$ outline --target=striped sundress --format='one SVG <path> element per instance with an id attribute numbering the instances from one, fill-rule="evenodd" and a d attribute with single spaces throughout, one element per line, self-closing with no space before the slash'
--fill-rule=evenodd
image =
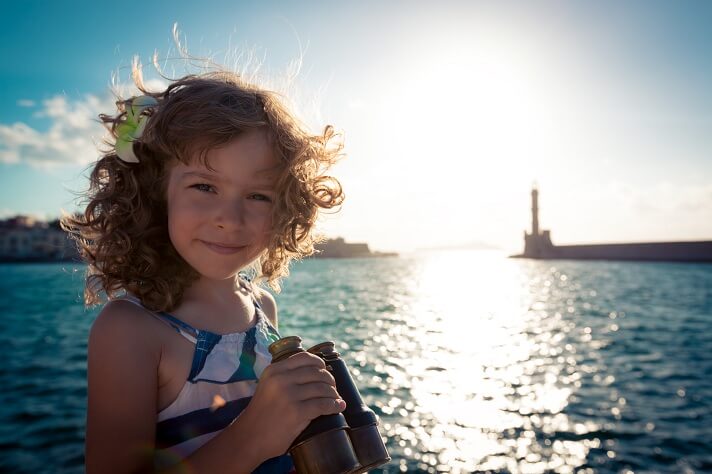
<path id="1" fill-rule="evenodd" d="M 268 345 L 280 338 L 278 331 L 269 322 L 259 304 L 253 296 L 257 322 L 247 331 L 222 335 L 195 328 L 166 312 L 150 312 L 157 318 L 173 327 L 179 334 L 195 345 L 191 369 L 187 380 L 176 399 L 167 407 L 159 412 L 157 417 L 155 455 L 154 463 L 156 468 L 168 467 L 184 459 L 228 426 L 248 404 L 256 389 L 257 381 L 262 372 L 271 361 L 271 355 L 268 350 Z M 253 473 L 286 473 L 295 472 L 290 455 L 287 454 L 264 461 Z M 135 296 L 127 294 L 122 298 L 144 307 Z M 249 288 L 250 282 L 242 281 Z"/>

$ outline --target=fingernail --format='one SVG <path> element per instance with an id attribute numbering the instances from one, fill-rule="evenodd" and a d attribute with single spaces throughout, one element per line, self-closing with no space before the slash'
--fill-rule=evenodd
<path id="1" fill-rule="evenodd" d="M 337 399 L 337 405 L 338 403 L 340 409 L 342 410 L 346 408 L 346 403 L 345 401 L 341 399 Z"/>

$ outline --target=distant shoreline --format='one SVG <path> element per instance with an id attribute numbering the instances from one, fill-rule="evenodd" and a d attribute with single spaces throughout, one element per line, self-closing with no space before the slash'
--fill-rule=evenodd
<path id="1" fill-rule="evenodd" d="M 8 264 L 19 263 L 28 264 L 35 263 L 39 264 L 46 263 L 64 263 L 83 264 L 87 262 L 68 259 L 59 259 L 37 258 L 20 258 L 18 259 L 0 259 L 0 264 Z"/>
<path id="2" fill-rule="evenodd" d="M 538 211 L 538 190 L 535 186 L 531 192 L 532 228 L 531 233 L 524 231 L 524 253 L 509 256 L 512 258 L 524 258 L 544 260 L 559 260 L 563 259 L 578 260 L 637 261 L 671 262 L 690 263 L 712 263 L 712 240 L 696 241 L 674 241 L 619 243 L 581 244 L 571 245 L 556 245 L 552 242 L 550 230 L 540 229 Z"/>

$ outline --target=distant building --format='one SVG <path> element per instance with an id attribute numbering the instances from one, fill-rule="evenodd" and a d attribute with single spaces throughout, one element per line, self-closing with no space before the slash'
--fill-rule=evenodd
<path id="1" fill-rule="evenodd" d="M 551 242 L 550 230 L 539 230 L 538 201 L 538 190 L 534 187 L 531 193 L 532 233 L 524 232 L 524 250 L 523 254 L 512 256 L 516 258 L 551 259 L 621 260 L 658 261 L 697 262 L 712 262 L 712 241 L 666 242 L 632 243 L 576 245 L 559 246 L 555 245 Z"/>
<path id="2" fill-rule="evenodd" d="M 70 239 L 66 232 L 61 229 L 58 220 L 50 222 L 43 222 L 29 216 L 18 215 L 14 217 L 0 221 L 0 261 L 53 261 L 78 260 L 79 258 L 74 241 Z"/>
<path id="3" fill-rule="evenodd" d="M 524 255 L 530 258 L 536 258 L 540 257 L 545 258 L 545 255 L 551 254 L 553 247 L 550 236 L 550 231 L 546 230 L 540 231 L 539 227 L 538 208 L 538 190 L 535 186 L 531 192 L 531 203 L 532 229 L 531 233 L 524 232 L 524 238 L 525 244 Z"/>
<path id="4" fill-rule="evenodd" d="M 314 257 L 319 258 L 348 258 L 369 257 L 396 256 L 396 253 L 378 252 L 371 252 L 367 243 L 347 243 L 343 238 L 339 237 L 340 238 L 330 239 L 322 243 L 316 244 Z"/>

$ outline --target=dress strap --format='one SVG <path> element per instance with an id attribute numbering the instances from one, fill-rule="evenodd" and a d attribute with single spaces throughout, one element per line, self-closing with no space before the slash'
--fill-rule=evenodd
<path id="1" fill-rule="evenodd" d="M 255 307 L 258 311 L 263 312 L 262 308 L 258 300 L 257 300 L 255 288 L 250 278 L 246 274 L 242 272 L 238 274 L 238 282 L 244 289 L 248 291 Z"/>
<path id="2" fill-rule="evenodd" d="M 161 318 L 175 329 L 182 335 L 191 341 L 195 344 L 199 335 L 199 330 L 182 321 L 174 316 L 168 313 L 164 312 L 157 312 L 157 316 Z"/>
<path id="3" fill-rule="evenodd" d="M 199 333 L 199 331 L 188 324 L 165 312 L 155 312 L 150 310 L 143 305 L 138 298 L 127 293 L 122 299 L 129 301 L 141 307 L 147 311 L 154 317 L 160 321 L 170 326 L 178 332 L 182 336 L 194 344 L 196 344 Z"/>

